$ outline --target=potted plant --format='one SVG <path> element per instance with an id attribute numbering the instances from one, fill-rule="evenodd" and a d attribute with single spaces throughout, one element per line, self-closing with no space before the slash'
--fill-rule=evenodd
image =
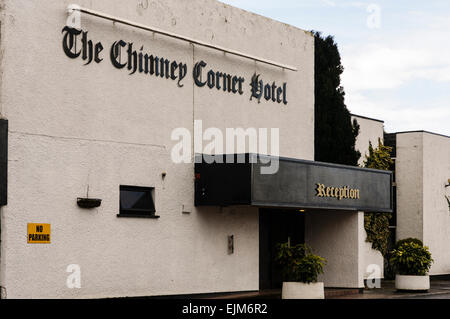
<path id="1" fill-rule="evenodd" d="M 324 299 L 324 284 L 321 282 L 317 282 L 318 275 L 323 273 L 323 268 L 326 262 L 324 258 L 313 254 L 311 248 L 304 244 L 290 245 L 289 243 L 277 244 L 277 255 L 276 260 L 282 268 L 282 274 L 284 280 L 282 290 L 282 299 Z"/>
<path id="2" fill-rule="evenodd" d="M 430 279 L 428 274 L 433 260 L 429 251 L 428 247 L 424 246 L 420 240 L 413 238 L 409 238 L 397 242 L 395 248 L 390 255 L 390 262 L 396 272 L 395 286 L 397 290 L 404 290 L 427 291 L 430 287 Z"/>

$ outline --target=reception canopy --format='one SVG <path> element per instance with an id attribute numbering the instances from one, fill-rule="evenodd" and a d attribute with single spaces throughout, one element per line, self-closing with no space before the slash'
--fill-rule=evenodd
<path id="1" fill-rule="evenodd" d="M 217 206 L 248 205 L 264 207 L 277 207 L 303 209 L 323 209 L 353 211 L 382 212 L 393 212 L 392 172 L 288 158 L 275 157 L 253 154 L 232 155 L 196 155 L 195 174 L 195 206 Z"/>

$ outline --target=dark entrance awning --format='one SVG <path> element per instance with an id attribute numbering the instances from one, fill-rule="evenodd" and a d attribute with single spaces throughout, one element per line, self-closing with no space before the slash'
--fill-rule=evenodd
<path id="1" fill-rule="evenodd" d="M 392 172 L 348 166 L 294 159 L 273 157 L 251 154 L 215 156 L 207 155 L 196 157 L 195 172 L 195 206 L 215 206 L 248 205 L 267 207 L 276 207 L 345 210 L 350 211 L 393 212 L 392 181 Z M 264 174 L 261 169 L 270 165 L 279 167 L 275 174 Z M 271 165 L 266 163 L 271 160 Z"/>

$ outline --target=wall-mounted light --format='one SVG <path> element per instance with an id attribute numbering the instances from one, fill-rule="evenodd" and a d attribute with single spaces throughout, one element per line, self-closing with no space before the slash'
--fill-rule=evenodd
<path id="1" fill-rule="evenodd" d="M 228 236 L 228 253 L 229 255 L 234 254 L 234 235 L 230 235 L 232 236 Z"/>
<path id="2" fill-rule="evenodd" d="M 450 187 L 450 179 L 448 179 L 448 184 L 444 186 L 447 187 L 445 188 Z"/>

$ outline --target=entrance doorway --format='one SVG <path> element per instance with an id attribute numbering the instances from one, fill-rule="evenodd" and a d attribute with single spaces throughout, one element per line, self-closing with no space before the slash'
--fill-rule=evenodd
<path id="1" fill-rule="evenodd" d="M 282 287 L 282 276 L 280 267 L 275 263 L 276 251 L 276 244 L 289 242 L 293 245 L 305 243 L 305 215 L 298 210 L 268 209 L 259 209 L 259 279 L 260 290 L 269 289 L 277 289 Z"/>

